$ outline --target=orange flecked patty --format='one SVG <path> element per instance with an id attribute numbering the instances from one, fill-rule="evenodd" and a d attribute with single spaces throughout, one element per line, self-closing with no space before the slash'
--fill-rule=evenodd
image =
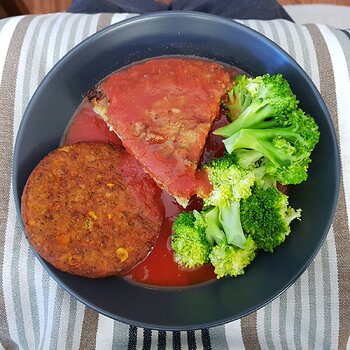
<path id="1" fill-rule="evenodd" d="M 146 257 L 151 250 L 159 234 L 163 218 L 163 209 L 160 205 L 160 191 L 154 182 L 143 170 L 140 164 L 121 147 L 105 144 L 87 142 L 65 146 L 53 151 L 42 160 L 32 172 L 26 184 L 22 197 L 22 219 L 29 242 L 44 259 L 60 270 L 83 277 L 98 278 L 116 275 L 122 275 Z"/>

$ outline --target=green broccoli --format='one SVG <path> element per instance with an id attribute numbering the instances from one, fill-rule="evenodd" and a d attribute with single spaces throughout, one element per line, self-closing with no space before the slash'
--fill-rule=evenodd
<path id="1" fill-rule="evenodd" d="M 271 76 L 267 74 L 256 79 L 238 75 L 233 86 L 222 103 L 233 121 L 228 125 L 213 132 L 226 138 L 224 142 L 227 154 L 204 165 L 213 188 L 210 195 L 203 199 L 204 204 L 203 211 L 184 212 L 176 218 L 173 228 L 172 245 L 176 261 L 181 265 L 189 267 L 197 267 L 209 262 L 214 266 L 217 277 L 243 275 L 245 267 L 254 259 L 258 249 L 271 252 L 284 241 L 291 230 L 290 225 L 294 219 L 300 219 L 302 209 L 294 209 L 289 205 L 288 196 L 277 189 L 277 182 L 283 185 L 300 183 L 306 179 L 310 156 L 319 139 L 319 131 L 314 119 L 298 108 L 298 102 L 286 80 L 280 75 Z"/>
<path id="2" fill-rule="evenodd" d="M 251 237 L 246 238 L 243 232 L 240 217 L 239 201 L 233 201 L 229 207 L 220 207 L 222 208 L 215 207 L 202 212 L 202 216 L 206 225 L 206 239 L 212 247 L 209 256 L 210 261 L 214 267 L 214 271 L 218 278 L 226 276 L 236 276 L 244 273 L 244 269 L 255 257 L 256 245 Z"/>
<path id="3" fill-rule="evenodd" d="M 252 100 L 252 96 L 246 93 L 246 88 L 247 82 L 249 78 L 244 75 L 238 75 L 235 79 L 234 83 L 232 88 L 228 91 L 226 99 L 223 99 L 222 104 L 227 111 L 228 116 L 233 120 L 239 115 L 250 105 Z"/>
<path id="4" fill-rule="evenodd" d="M 222 229 L 219 218 L 219 208 L 215 207 L 201 212 L 204 224 L 205 230 L 205 236 L 207 241 L 210 245 L 226 243 L 227 241 L 225 234 Z"/>
<path id="5" fill-rule="evenodd" d="M 240 220 L 240 201 L 232 201 L 228 206 L 215 207 L 202 211 L 202 215 L 205 225 L 206 239 L 211 245 L 218 244 L 228 244 L 243 248 L 246 238 Z"/>
<path id="6" fill-rule="evenodd" d="M 267 160 L 266 165 L 266 174 L 270 175 L 283 185 L 288 184 L 298 184 L 307 179 L 307 172 L 308 166 L 311 161 L 310 156 L 311 152 L 319 140 L 319 134 L 318 127 L 313 118 L 312 118 L 299 109 L 290 113 L 279 127 L 268 129 L 243 129 L 239 131 L 223 141 L 228 152 L 231 153 L 235 150 L 240 149 L 250 149 L 262 153 Z"/>
<path id="7" fill-rule="evenodd" d="M 205 166 L 210 180 L 213 186 L 213 190 L 210 196 L 204 199 L 204 208 L 200 213 L 196 211 L 181 213 L 176 219 L 173 226 L 172 247 L 174 251 L 175 259 L 180 265 L 188 267 L 198 267 L 209 261 L 209 255 L 212 250 L 218 246 L 225 247 L 230 251 L 233 249 L 238 252 L 245 249 L 246 243 L 246 237 L 243 231 L 240 219 L 240 199 L 249 197 L 251 193 L 251 188 L 254 184 L 255 178 L 253 173 L 243 169 L 235 163 L 235 158 L 227 153 L 225 156 L 213 160 Z M 239 266 L 240 262 L 232 261 L 232 265 Z M 231 254 L 232 258 L 241 256 L 236 254 L 236 255 Z M 242 271 L 245 266 L 245 264 L 241 266 Z"/>
<path id="8" fill-rule="evenodd" d="M 252 238 L 248 236 L 243 248 L 238 248 L 231 245 L 223 244 L 214 246 L 210 253 L 210 261 L 214 267 L 214 271 L 218 278 L 226 276 L 230 276 L 235 277 L 244 274 L 244 268 L 252 262 L 256 255 L 257 246 Z"/>
<path id="9" fill-rule="evenodd" d="M 270 128 L 280 125 L 280 118 L 296 109 L 299 103 L 292 91 L 288 83 L 281 74 L 271 75 L 267 74 L 254 78 L 249 78 L 245 76 L 236 76 L 232 89 L 228 91 L 228 100 L 224 104 L 233 122 L 228 125 L 215 130 L 214 134 L 226 137 L 229 137 L 242 129 L 253 128 L 259 129 Z"/>
<path id="10" fill-rule="evenodd" d="M 181 265 L 190 268 L 194 268 L 209 262 L 209 254 L 211 247 L 205 237 L 205 226 L 202 225 L 200 214 L 197 212 L 182 212 L 177 216 L 173 225 L 173 234 L 171 238 L 171 246 L 174 252 L 175 261 Z"/>
<path id="11" fill-rule="evenodd" d="M 213 160 L 205 166 L 209 179 L 213 186 L 213 190 L 208 198 L 204 198 L 204 202 L 205 208 L 214 208 L 209 211 L 210 215 L 206 214 L 205 222 L 207 223 L 207 231 L 213 231 L 212 226 L 212 222 L 215 214 L 215 219 L 220 228 L 224 233 L 227 243 L 242 248 L 246 239 L 239 219 L 240 215 L 240 199 L 249 197 L 251 193 L 251 188 L 255 181 L 255 175 L 250 171 L 246 170 L 235 164 L 235 158 L 228 154 Z M 207 240 L 210 234 L 206 234 Z"/>
<path id="12" fill-rule="evenodd" d="M 215 134 L 227 137 L 223 142 L 228 153 L 241 149 L 254 150 L 253 157 L 261 154 L 264 158 L 264 173 L 275 180 L 284 185 L 289 184 L 298 184 L 307 179 L 307 170 L 311 160 L 310 155 L 319 139 L 319 129 L 313 118 L 298 108 L 298 102 L 288 83 L 281 74 L 273 75 L 266 74 L 255 78 L 250 78 L 238 76 L 232 88 L 228 93 L 228 100 L 225 105 L 230 115 L 235 115 L 234 120 L 228 125 L 214 131 Z M 240 166 L 247 168 L 240 160 Z M 246 94 L 250 98 L 243 98 Z"/>
<path id="13" fill-rule="evenodd" d="M 231 153 L 231 157 L 234 161 L 234 163 L 241 167 L 243 169 L 247 170 L 251 170 L 258 167 L 260 165 L 259 161 L 262 159 L 263 155 L 261 152 L 253 150 L 247 149 L 238 149 Z"/>
<path id="14" fill-rule="evenodd" d="M 272 186 L 276 187 L 277 183 L 276 178 L 267 173 L 267 168 L 266 164 L 268 162 L 262 153 L 254 150 L 244 149 L 237 149 L 230 155 L 235 159 L 235 163 L 243 169 L 251 171 L 255 178 L 255 184 L 259 184 L 261 187 L 266 188 Z"/>
<path id="15" fill-rule="evenodd" d="M 240 201 L 231 201 L 230 205 L 226 207 L 227 206 L 220 207 L 219 217 L 221 225 L 226 236 L 226 240 L 228 244 L 233 245 L 242 249 L 246 241 L 246 237 L 243 231 L 240 218 Z"/>
<path id="16" fill-rule="evenodd" d="M 271 252 L 284 241 L 286 236 L 290 233 L 290 222 L 295 219 L 300 219 L 301 213 L 301 209 L 296 210 L 289 206 L 288 200 L 288 196 L 284 194 L 274 187 L 269 187 L 265 189 L 255 185 L 252 190 L 252 195 L 241 201 L 241 221 L 244 232 L 252 237 L 258 248 L 267 252 Z"/>
<path id="17" fill-rule="evenodd" d="M 253 173 L 242 168 L 235 164 L 235 158 L 228 154 L 227 154 L 222 157 L 214 159 L 209 163 L 204 166 L 207 170 L 209 180 L 213 186 L 213 190 L 209 197 L 204 199 L 205 206 L 228 207 L 232 201 L 238 201 L 249 196 L 251 192 L 250 188 L 254 183 L 255 178 Z"/>

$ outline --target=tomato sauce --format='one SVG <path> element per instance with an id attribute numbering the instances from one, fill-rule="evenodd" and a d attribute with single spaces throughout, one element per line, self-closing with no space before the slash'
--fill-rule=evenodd
<path id="1" fill-rule="evenodd" d="M 196 269 L 184 269 L 175 262 L 171 246 L 171 241 L 172 225 L 177 215 L 184 210 L 171 196 L 162 190 L 161 199 L 165 209 L 164 220 L 161 229 L 160 235 L 152 251 L 144 261 L 139 264 L 129 272 L 125 278 L 129 280 L 149 285 L 164 286 L 184 286 L 196 284 L 208 281 L 215 279 L 213 267 L 209 264 Z M 116 134 L 110 130 L 103 120 L 93 111 L 88 101 L 84 100 L 77 110 L 64 136 L 63 141 L 64 144 L 70 144 L 85 141 L 101 142 L 121 144 L 120 140 Z M 203 152 L 201 163 L 204 163 L 215 157 L 221 156 L 224 151 L 223 143 L 219 137 L 210 133 Z M 200 199 L 193 199 L 185 210 L 201 210 L 202 204 Z M 219 118 L 215 121 L 212 130 L 227 123 L 227 117 L 222 111 Z"/>
<path id="2" fill-rule="evenodd" d="M 212 265 L 208 264 L 202 267 L 195 269 L 187 269 L 183 268 L 176 263 L 171 248 L 171 235 L 172 225 L 177 215 L 184 210 L 168 193 L 162 192 L 162 201 L 165 207 L 165 217 L 161 229 L 161 233 L 154 248 L 147 258 L 127 274 L 126 278 L 130 280 L 151 285 L 166 286 L 183 286 L 196 284 L 210 280 L 215 279 L 214 271 Z M 191 210 L 195 209 L 200 210 L 202 206 L 201 202 L 197 200 L 193 200 L 186 209 Z"/>
<path id="3" fill-rule="evenodd" d="M 183 286 L 196 284 L 215 279 L 214 269 L 211 263 L 196 269 L 186 269 L 180 266 L 175 262 L 171 246 L 171 241 L 172 225 L 177 215 L 181 213 L 184 209 L 179 205 L 173 197 L 163 191 L 161 198 L 165 209 L 165 214 L 163 223 L 161 229 L 161 233 L 154 248 L 147 258 L 133 269 L 126 277 L 134 281 L 153 285 L 168 286 Z M 203 151 L 201 162 L 202 165 L 215 157 L 221 157 L 224 153 L 224 146 L 221 138 L 211 133 L 210 133 Z M 212 131 L 229 123 L 226 114 L 221 110 L 218 119 L 213 123 Z M 189 211 L 202 209 L 202 201 L 195 196 L 185 210 Z"/>
<path id="4" fill-rule="evenodd" d="M 161 229 L 160 235 L 153 249 L 146 259 L 131 270 L 125 277 L 127 280 L 148 285 L 161 286 L 186 286 L 201 283 L 215 279 L 215 275 L 212 265 L 208 264 L 196 269 L 185 269 L 178 265 L 174 260 L 171 244 L 172 225 L 177 215 L 184 210 L 168 193 L 162 190 L 160 200 L 164 207 L 164 220 Z M 113 143 L 121 145 L 121 141 L 115 133 L 111 131 L 104 121 L 94 112 L 88 100 L 84 99 L 74 115 L 71 122 L 66 131 L 62 141 L 63 144 L 70 144 L 85 141 Z M 214 135 L 210 132 L 205 145 L 199 164 L 201 165 L 211 160 L 212 158 L 222 156 L 224 152 L 224 146 L 220 137 Z M 212 129 L 213 130 L 230 122 L 223 110 L 221 110 L 218 117 L 214 122 Z M 190 203 L 186 210 L 201 210 L 202 204 L 200 199 L 194 198 Z M 204 187 L 208 185 L 207 177 L 197 171 L 197 181 L 202 183 Z M 229 75 L 234 76 L 239 71 L 232 67 Z"/>
<path id="5" fill-rule="evenodd" d="M 122 145 L 121 141 L 117 135 L 113 132 L 111 132 L 106 124 L 93 110 L 91 105 L 87 99 L 84 99 L 80 106 L 79 106 L 68 127 L 64 136 L 63 144 L 67 145 L 81 141 L 93 142 L 112 143 Z"/>

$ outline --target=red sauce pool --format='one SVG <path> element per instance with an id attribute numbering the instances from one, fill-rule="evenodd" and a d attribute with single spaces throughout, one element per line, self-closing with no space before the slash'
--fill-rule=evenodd
<path id="1" fill-rule="evenodd" d="M 184 210 L 181 206 L 179 206 L 173 198 L 165 192 L 163 192 L 161 198 L 165 208 L 165 214 L 163 223 L 161 229 L 161 233 L 152 251 L 146 259 L 135 267 L 124 277 L 133 281 L 151 285 L 166 286 L 184 286 L 196 284 L 214 279 L 216 279 L 212 265 L 208 264 L 197 269 L 186 269 L 182 268 L 174 261 L 173 254 L 170 246 L 172 225 L 175 218 L 178 214 Z M 193 200 L 186 210 L 200 209 L 203 204 L 199 201 Z"/>
<path id="2" fill-rule="evenodd" d="M 87 99 L 84 99 L 80 106 L 79 106 L 68 127 L 65 133 L 63 143 L 67 145 L 75 143 L 82 141 L 93 142 L 112 143 L 122 145 L 121 141 L 115 133 L 110 131 L 106 124 L 93 110 L 91 105 Z"/>

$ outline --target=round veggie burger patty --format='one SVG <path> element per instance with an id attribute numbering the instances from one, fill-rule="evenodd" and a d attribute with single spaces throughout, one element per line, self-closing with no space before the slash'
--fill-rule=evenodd
<path id="1" fill-rule="evenodd" d="M 53 151 L 42 160 L 32 172 L 26 184 L 22 197 L 22 219 L 28 240 L 38 253 L 47 261 L 60 270 L 83 277 L 98 278 L 116 275 L 122 275 L 146 257 L 151 250 L 159 233 L 163 218 L 163 210 L 160 206 L 160 191 L 154 182 L 143 170 L 140 164 L 121 147 L 105 144 L 87 142 L 65 146 Z"/>

